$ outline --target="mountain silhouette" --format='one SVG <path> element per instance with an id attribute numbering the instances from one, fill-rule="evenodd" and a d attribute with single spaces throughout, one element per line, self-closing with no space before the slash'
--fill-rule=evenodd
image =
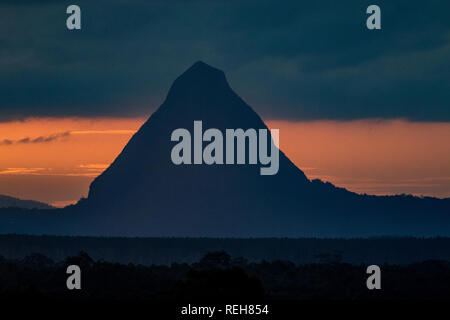
<path id="1" fill-rule="evenodd" d="M 264 218 L 264 212 L 273 212 L 294 199 L 305 198 L 310 190 L 311 183 L 302 172 L 284 154 L 280 153 L 278 174 L 271 176 L 260 176 L 260 165 L 174 165 L 171 160 L 171 150 L 175 143 L 170 141 L 171 133 L 178 128 L 186 128 L 192 132 L 194 120 L 202 120 L 204 129 L 216 128 L 224 132 L 227 128 L 256 129 L 268 129 L 263 121 L 230 87 L 223 72 L 202 62 L 197 62 L 179 77 L 175 80 L 164 102 L 132 138 L 114 162 L 91 184 L 87 204 L 109 215 L 114 210 L 118 215 L 137 214 L 144 220 L 149 219 L 150 226 L 166 227 L 165 232 L 183 233 L 189 225 L 195 234 L 201 234 L 208 230 L 218 230 L 227 226 L 232 234 L 242 234 L 253 224 L 259 224 L 259 220 Z"/>
<path id="2" fill-rule="evenodd" d="M 412 235 L 450 235 L 450 199 L 421 198 L 410 196 L 375 196 L 359 195 L 318 180 L 311 181 L 280 150 L 279 157 L 279 172 L 275 175 L 260 175 L 260 165 L 243 164 L 227 165 L 175 165 L 171 160 L 171 150 L 176 143 L 169 138 L 176 128 L 185 128 L 192 132 L 194 120 L 202 120 L 203 129 L 216 128 L 223 132 L 227 129 L 268 129 L 263 121 L 230 87 L 223 72 L 200 61 L 193 65 L 174 81 L 164 102 L 130 140 L 123 150 L 110 166 L 92 182 L 87 199 L 81 200 L 78 204 L 59 211 L 58 219 L 51 218 L 49 214 L 44 212 L 46 225 L 37 220 L 22 227 L 31 232 L 65 234 L 147 236 L 277 237 L 323 236 Z M 9 214 L 9 226 L 20 226 Z M 284 135 L 280 132 L 281 142 Z"/>

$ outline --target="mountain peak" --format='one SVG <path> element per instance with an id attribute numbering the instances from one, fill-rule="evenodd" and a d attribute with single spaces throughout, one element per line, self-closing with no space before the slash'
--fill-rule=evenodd
<path id="1" fill-rule="evenodd" d="M 210 65 L 200 60 L 196 62 L 181 75 L 185 75 L 204 76 L 215 76 L 219 77 L 220 76 L 224 76 L 224 72 L 223 71 L 213 67 Z"/>
<path id="2" fill-rule="evenodd" d="M 167 96 L 167 101 L 177 100 L 181 99 L 185 102 L 191 100 L 191 98 L 201 96 L 215 96 L 219 97 L 226 93 L 231 92 L 231 89 L 226 79 L 225 74 L 222 70 L 217 69 L 201 61 L 197 61 L 175 80 Z"/>

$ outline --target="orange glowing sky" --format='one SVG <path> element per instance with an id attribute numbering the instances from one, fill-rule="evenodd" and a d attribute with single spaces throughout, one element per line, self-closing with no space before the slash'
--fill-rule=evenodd
<path id="1" fill-rule="evenodd" d="M 374 194 L 390 194 L 409 193 L 417 195 L 430 195 L 440 197 L 450 197 L 450 129 L 450 123 L 426 123 L 395 120 L 383 121 L 361 120 L 348 122 L 326 121 L 296 122 L 280 121 L 266 121 L 270 128 L 280 128 L 280 147 L 292 161 L 303 170 L 310 179 L 319 178 L 356 192 Z M 113 161 L 132 135 L 144 122 L 145 118 L 121 119 L 113 118 L 69 119 L 31 119 L 21 122 L 0 123 L 0 193 L 20 198 L 37 200 L 61 206 L 76 202 L 79 198 L 87 195 L 89 183 Z"/>

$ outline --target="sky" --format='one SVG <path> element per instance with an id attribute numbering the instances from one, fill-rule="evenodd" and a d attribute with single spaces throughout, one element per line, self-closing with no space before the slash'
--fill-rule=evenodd
<path id="1" fill-rule="evenodd" d="M 163 101 L 173 80 L 196 61 L 201 60 L 224 71 L 233 89 L 271 126 L 279 126 L 281 147 L 309 177 L 327 180 L 354 191 L 381 194 L 408 193 L 450 197 L 449 139 L 450 131 L 450 3 L 441 1 L 376 1 L 381 8 L 382 30 L 370 31 L 365 28 L 367 1 L 168 1 L 102 1 L 13 0 L 0 2 L 0 193 L 62 205 L 73 202 L 87 194 L 89 184 L 118 154 L 132 134 Z M 82 30 L 69 32 L 66 27 L 66 6 L 78 3 L 82 13 Z"/>

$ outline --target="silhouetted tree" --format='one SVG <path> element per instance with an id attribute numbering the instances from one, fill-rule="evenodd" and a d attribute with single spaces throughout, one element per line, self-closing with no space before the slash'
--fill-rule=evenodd
<path id="1" fill-rule="evenodd" d="M 226 267 L 230 266 L 231 260 L 231 256 L 224 251 L 218 251 L 216 252 L 212 252 L 208 253 L 200 260 L 199 265 L 202 267 L 209 268 L 216 267 Z"/>

